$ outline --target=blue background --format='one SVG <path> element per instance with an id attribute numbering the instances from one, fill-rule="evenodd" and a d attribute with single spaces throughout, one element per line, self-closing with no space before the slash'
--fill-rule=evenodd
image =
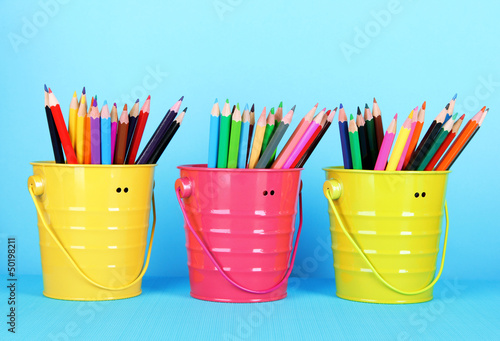
<path id="1" fill-rule="evenodd" d="M 49 8 L 36 1 L 5 2 L 0 5 L 1 71 L 0 90 L 3 110 L 0 136 L 2 165 L 1 240 L 3 251 L 7 234 L 18 238 L 19 273 L 39 275 L 41 271 L 35 210 L 25 185 L 31 171 L 30 161 L 53 159 L 43 104 L 43 84 L 47 83 L 56 94 L 66 115 L 72 94 L 86 85 L 88 96 L 97 94 L 100 101 L 117 102 L 119 108 L 139 97 L 142 103 L 149 93 L 152 97 L 151 110 L 142 145 L 147 141 L 169 107 L 183 94 L 189 110 L 181 128 L 160 161 L 155 174 L 158 212 L 158 227 L 148 277 L 185 277 L 187 273 L 183 220 L 173 190 L 173 184 L 178 175 L 177 165 L 207 162 L 209 111 L 215 98 L 229 98 L 232 103 L 255 103 L 258 114 L 263 106 L 276 106 L 283 100 L 285 112 L 293 105 L 298 105 L 292 129 L 317 101 L 321 107 L 334 108 L 342 102 L 349 113 L 377 97 L 386 127 L 396 111 L 406 117 L 412 108 L 427 100 L 426 127 L 454 94 L 459 93 L 455 110 L 469 118 L 485 105 L 491 109 L 483 127 L 452 169 L 447 192 L 451 221 L 448 253 L 443 279 L 500 280 L 499 226 L 497 216 L 499 186 L 495 176 L 500 166 L 498 137 L 494 132 L 499 123 L 500 68 L 498 62 L 500 25 L 497 19 L 500 3 L 496 1 L 467 2 L 445 1 L 358 1 L 346 2 L 314 1 L 293 3 L 286 1 L 211 0 L 203 1 L 79 2 L 75 1 L 47 2 L 58 6 Z M 298 250 L 297 264 L 302 264 L 322 241 L 329 243 L 327 205 L 322 193 L 324 174 L 322 167 L 342 164 L 339 134 L 335 121 L 303 171 L 305 207 L 303 236 Z M 333 265 L 330 257 L 307 275 L 311 277 L 333 278 Z"/>

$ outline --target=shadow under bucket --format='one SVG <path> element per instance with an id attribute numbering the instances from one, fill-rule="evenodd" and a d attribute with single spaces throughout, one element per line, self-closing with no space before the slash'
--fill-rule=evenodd
<path id="1" fill-rule="evenodd" d="M 449 171 L 439 172 L 434 171 L 418 172 L 399 171 L 395 172 L 359 170 L 345 170 L 341 167 L 324 168 L 327 179 L 323 187 L 324 193 L 329 203 L 330 229 L 331 233 L 337 296 L 345 299 L 363 302 L 384 303 L 417 303 L 431 300 L 434 285 L 440 277 L 444 263 L 447 242 L 448 222 L 447 218 L 441 266 L 435 277 L 443 213 L 443 207 L 448 219 L 445 195 Z"/>
<path id="2" fill-rule="evenodd" d="M 37 162 L 33 164 L 33 175 L 28 178 L 28 188 L 37 210 L 44 289 L 43 294 L 48 297 L 57 299 L 90 301 L 129 298 L 140 294 L 142 278 L 147 269 L 154 235 L 155 213 L 153 190 L 154 165 L 70 165 L 47 162 Z M 152 200 L 153 204 L 153 225 L 145 264 L 144 259 Z"/>
<path id="3" fill-rule="evenodd" d="M 300 222 L 294 247 L 292 253 L 292 246 L 299 193 L 301 169 L 220 169 L 208 168 L 204 165 L 179 166 L 180 177 L 175 184 L 176 193 L 185 219 L 186 243 L 191 291 L 191 296 L 198 299 L 222 302 L 261 302 L 278 300 L 287 297 L 287 281 L 292 269 L 302 223 L 302 207 L 300 207 Z"/>

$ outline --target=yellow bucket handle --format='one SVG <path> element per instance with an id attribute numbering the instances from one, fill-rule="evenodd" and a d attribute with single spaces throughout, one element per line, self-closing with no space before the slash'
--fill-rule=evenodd
<path id="1" fill-rule="evenodd" d="M 131 287 L 136 284 L 142 279 L 148 268 L 154 235 L 155 230 L 156 218 L 154 190 L 152 196 L 153 222 L 147 256 L 145 264 L 140 274 L 129 284 L 115 288 L 102 285 L 96 282 L 87 276 L 73 258 L 68 252 L 59 240 L 47 223 L 45 219 L 45 215 L 36 197 L 43 193 L 43 182 L 40 176 L 30 176 L 28 180 L 28 185 L 29 191 L 35 205 L 37 212 L 41 219 L 44 227 L 51 237 L 52 237 L 56 244 L 81 276 L 90 283 L 99 288 L 114 291 L 120 291 Z"/>
<path id="2" fill-rule="evenodd" d="M 400 294 L 407 295 L 416 295 L 424 292 L 432 288 L 439 279 L 442 273 L 444 265 L 447 245 L 449 221 L 447 205 L 446 200 L 444 207 L 445 209 L 446 225 L 444 241 L 443 250 L 440 268 L 438 273 L 435 277 L 432 282 L 427 285 L 423 288 L 415 291 L 404 291 L 396 288 L 387 282 L 379 273 L 363 251 L 349 233 L 345 227 L 338 212 L 333 200 L 339 198 L 341 193 L 341 186 L 336 180 L 326 180 L 323 187 L 324 194 L 328 201 L 336 217 L 340 224 L 340 226 L 346 236 L 356 250 L 368 265 L 377 278 L 388 288 Z"/>

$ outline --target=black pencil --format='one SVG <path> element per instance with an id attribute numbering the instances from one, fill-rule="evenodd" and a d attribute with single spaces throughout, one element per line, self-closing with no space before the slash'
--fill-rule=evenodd
<path id="1" fill-rule="evenodd" d="M 48 89 L 46 85 L 44 85 L 45 91 L 45 109 L 48 125 L 51 141 L 52 146 L 55 160 L 56 163 L 65 163 L 64 155 L 63 153 L 61 141 L 59 136 L 51 110 L 49 106 L 49 96 Z"/>
<path id="2" fill-rule="evenodd" d="M 368 151 L 367 137 L 367 133 L 365 125 L 365 121 L 358 105 L 357 112 L 356 124 L 358 128 L 359 139 L 360 145 L 360 150 L 362 162 L 362 169 L 371 169 L 370 155 Z"/>
<path id="3" fill-rule="evenodd" d="M 176 117 L 168 128 L 158 145 L 157 149 L 153 153 L 147 163 L 150 164 L 156 164 L 164 151 L 168 145 L 179 128 L 182 122 L 184 117 L 187 110 L 187 106 L 180 115 Z"/>

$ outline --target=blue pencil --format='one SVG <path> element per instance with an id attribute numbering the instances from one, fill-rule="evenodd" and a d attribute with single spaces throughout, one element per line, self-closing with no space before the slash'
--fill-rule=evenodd
<path id="1" fill-rule="evenodd" d="M 111 164 L 111 120 L 107 102 L 108 101 L 104 101 L 104 104 L 101 110 L 101 164 Z"/>
<path id="2" fill-rule="evenodd" d="M 339 109 L 339 126 L 341 142 L 342 150 L 344 165 L 344 169 L 352 169 L 353 167 L 350 147 L 349 136 L 348 125 L 349 123 L 342 104 L 340 104 Z"/>
<path id="3" fill-rule="evenodd" d="M 237 165 L 237 168 L 246 168 L 247 151 L 248 143 L 248 139 L 250 127 L 250 116 L 248 104 L 246 104 L 243 114 L 242 119 L 241 132 L 240 136 L 239 149 Z"/>
<path id="4" fill-rule="evenodd" d="M 447 109 L 448 111 L 445 117 L 443 124 L 444 125 L 453 115 L 454 108 L 457 96 L 457 94 L 455 94 L 452 99 L 447 106 Z"/>
<path id="5" fill-rule="evenodd" d="M 219 141 L 220 112 L 218 101 L 216 98 L 211 112 L 210 125 L 209 150 L 208 163 L 207 168 L 216 168 L 217 166 L 218 145 Z"/>

